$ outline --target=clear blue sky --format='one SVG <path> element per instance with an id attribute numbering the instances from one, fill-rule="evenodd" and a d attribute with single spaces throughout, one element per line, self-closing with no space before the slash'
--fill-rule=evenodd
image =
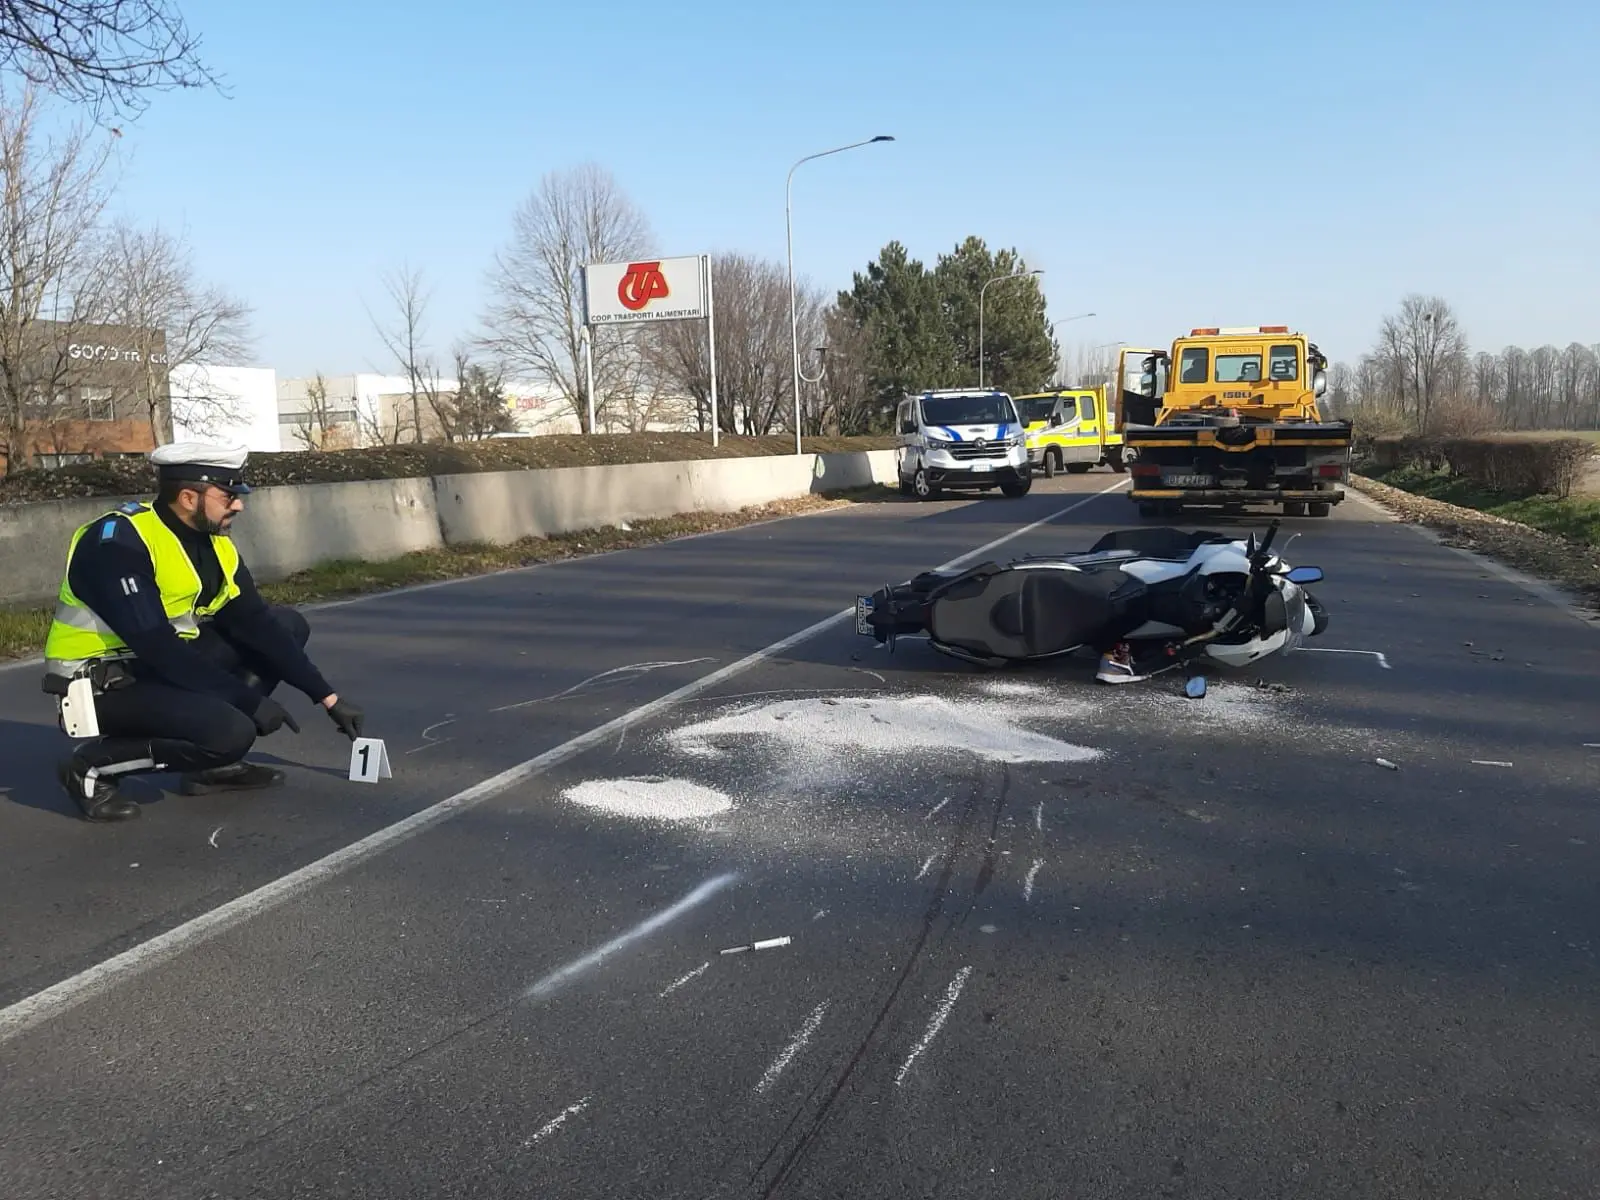
<path id="1" fill-rule="evenodd" d="M 739 249 L 784 261 L 784 175 L 797 157 L 883 132 L 898 140 L 806 164 L 795 176 L 796 271 L 832 290 L 895 238 L 927 262 L 973 233 L 1042 267 L 1053 320 L 1091 309 L 1099 316 L 1060 329 L 1075 340 L 1159 345 L 1195 324 L 1289 323 L 1306 329 L 1334 359 L 1355 359 L 1406 291 L 1442 294 L 1456 306 L 1475 348 L 1599 341 L 1600 8 L 1590 0 L 1463 4 L 1425 1 L 1243 4 L 954 0 L 535 4 L 178 0 L 233 95 L 166 93 L 125 130 L 119 210 L 187 233 L 201 271 L 255 306 L 259 362 L 287 375 L 368 369 L 383 359 L 362 304 L 380 304 L 379 272 L 408 258 L 435 281 L 431 339 L 443 359 L 453 337 L 477 327 L 490 257 L 509 234 L 512 210 L 546 172 L 592 160 L 609 168 L 647 214 L 666 254 Z"/>

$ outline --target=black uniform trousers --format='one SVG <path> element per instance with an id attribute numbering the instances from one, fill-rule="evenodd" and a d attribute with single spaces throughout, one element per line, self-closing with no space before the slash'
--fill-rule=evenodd
<path id="1" fill-rule="evenodd" d="M 137 659 L 128 664 L 134 680 L 96 697 L 96 711 L 101 737 L 82 743 L 73 756 L 102 775 L 134 774 L 149 771 L 196 772 L 237 763 L 250 750 L 258 736 L 253 718 L 221 698 L 174 687 L 142 671 Z M 208 621 L 189 645 L 216 665 L 246 682 L 257 695 L 270 695 L 281 682 L 271 666 L 247 649 L 231 642 Z M 304 616 L 291 607 L 271 606 L 271 613 L 303 648 L 311 631 Z"/>

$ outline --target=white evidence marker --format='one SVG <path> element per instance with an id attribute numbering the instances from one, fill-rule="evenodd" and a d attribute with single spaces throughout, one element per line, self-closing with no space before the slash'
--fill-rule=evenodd
<path id="1" fill-rule="evenodd" d="M 356 782 L 374 783 L 381 779 L 393 778 L 385 744 L 381 739 L 361 737 L 353 740 L 349 772 L 349 780 Z"/>

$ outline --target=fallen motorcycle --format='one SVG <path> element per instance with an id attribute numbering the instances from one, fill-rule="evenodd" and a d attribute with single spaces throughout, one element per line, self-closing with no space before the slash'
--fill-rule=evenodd
<path id="1" fill-rule="evenodd" d="M 990 668 L 1062 657 L 1088 648 L 1101 654 L 1097 678 L 1107 683 L 1134 682 L 1179 668 L 1190 672 L 1190 695 L 1204 695 L 1204 665 L 1237 668 L 1295 648 L 1327 629 L 1328 613 L 1305 586 L 1324 578 L 1318 566 L 1291 567 L 1271 549 L 1280 524 L 1274 519 L 1259 542 L 1253 532 L 1243 541 L 1215 532 L 1189 532 L 1173 528 L 1134 528 L 1108 533 L 1086 551 L 1020 558 L 1003 565 L 992 562 L 957 571 L 930 571 L 856 599 L 856 632 L 892 649 L 897 637 L 924 636 L 935 651 Z"/>

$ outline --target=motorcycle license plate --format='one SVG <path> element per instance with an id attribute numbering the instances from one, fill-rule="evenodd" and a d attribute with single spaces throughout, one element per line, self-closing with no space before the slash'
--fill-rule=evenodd
<path id="1" fill-rule="evenodd" d="M 870 622 L 870 618 L 874 610 L 874 605 L 871 598 L 863 596 L 857 596 L 855 604 L 855 627 L 857 634 L 864 636 L 873 636 L 874 632 Z"/>
<path id="2" fill-rule="evenodd" d="M 1164 477 L 1163 483 L 1169 486 L 1180 487 L 1208 487 L 1213 485 L 1213 477 L 1205 475 L 1170 475 Z"/>

